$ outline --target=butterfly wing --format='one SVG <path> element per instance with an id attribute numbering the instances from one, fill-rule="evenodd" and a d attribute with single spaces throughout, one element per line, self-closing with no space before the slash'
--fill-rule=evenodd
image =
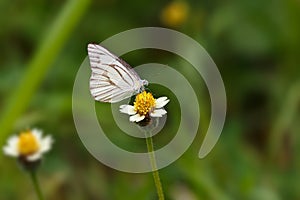
<path id="1" fill-rule="evenodd" d="M 90 80 L 90 91 L 95 100 L 104 102 L 108 102 L 112 103 L 120 101 L 131 96 L 142 87 L 141 80 L 137 73 L 124 61 L 113 54 L 103 47 L 99 45 L 93 44 L 88 44 L 88 53 L 92 72 Z"/>

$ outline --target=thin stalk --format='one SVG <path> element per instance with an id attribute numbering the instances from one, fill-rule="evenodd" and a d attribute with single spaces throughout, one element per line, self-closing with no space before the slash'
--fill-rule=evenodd
<path id="1" fill-rule="evenodd" d="M 157 165 L 154 150 L 153 142 L 152 137 L 146 137 L 147 148 L 148 150 L 150 162 L 151 164 L 153 177 L 159 199 L 160 200 L 164 200 L 164 195 L 162 185 L 160 180 L 159 171 L 157 169 Z"/>
<path id="2" fill-rule="evenodd" d="M 28 64 L 25 72 L 18 84 L 5 103 L 1 111 L 0 126 L 0 147 L 4 143 L 5 139 L 10 131 L 17 118 L 24 112 L 36 90 L 37 90 L 49 69 L 65 43 L 83 15 L 86 11 L 91 0 L 69 0 L 64 7 L 52 25 L 47 33 L 48 33 L 42 41 L 40 45 L 32 59 Z"/>
<path id="3" fill-rule="evenodd" d="M 297 82 L 292 86 L 288 92 L 284 97 L 285 99 L 282 104 L 282 108 L 277 118 L 274 123 L 274 125 L 271 131 L 272 139 L 269 143 L 268 149 L 269 153 L 269 158 L 271 162 L 276 156 L 277 155 L 280 148 L 281 143 L 286 132 L 290 127 L 293 122 L 293 120 L 295 120 L 297 112 L 297 107 L 300 101 L 300 96 L 299 92 L 300 88 L 300 82 Z"/>
<path id="4" fill-rule="evenodd" d="M 44 200 L 40 187 L 39 183 L 37 179 L 36 172 L 30 172 L 30 176 L 33 183 L 34 188 L 39 200 Z"/>

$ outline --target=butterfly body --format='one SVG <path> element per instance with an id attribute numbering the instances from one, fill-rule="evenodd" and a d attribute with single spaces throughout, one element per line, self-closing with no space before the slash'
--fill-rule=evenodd
<path id="1" fill-rule="evenodd" d="M 148 81 L 142 80 L 129 64 L 128 64 L 120 58 L 110 52 L 105 48 L 99 45 L 95 44 L 88 44 L 88 53 L 92 72 L 90 79 L 90 91 L 92 95 L 96 101 L 114 103 L 130 97 L 144 90 L 144 86 L 148 84 Z"/>

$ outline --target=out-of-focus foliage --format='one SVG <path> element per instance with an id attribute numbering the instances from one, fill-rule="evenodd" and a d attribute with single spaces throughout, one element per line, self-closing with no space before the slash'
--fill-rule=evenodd
<path id="1" fill-rule="evenodd" d="M 176 29 L 192 37 L 205 47 L 219 68 L 225 84 L 228 101 L 228 110 L 226 123 L 220 139 L 213 151 L 204 159 L 200 160 L 197 156 L 201 142 L 208 125 L 210 116 L 210 100 L 204 84 L 185 61 L 165 52 L 150 50 L 132 52 L 123 57 L 133 66 L 150 62 L 164 63 L 177 69 L 192 81 L 193 87 L 199 90 L 198 97 L 201 102 L 201 126 L 195 142 L 181 158 L 160 172 L 167 199 L 272 199 L 300 199 L 300 176 L 299 172 L 300 162 L 299 116 L 300 64 L 300 2 L 296 0 L 274 1 L 248 0 L 234 1 L 132 1 L 110 0 L 108 1 L 94 1 L 79 23 L 39 87 L 32 97 L 26 111 L 14 124 L 13 130 L 17 131 L 28 126 L 36 126 L 44 129 L 46 133 L 52 133 L 55 139 L 53 151 L 45 159 L 39 173 L 40 180 L 47 199 L 143 199 L 148 200 L 157 198 L 151 174 L 131 174 L 119 172 L 102 165 L 87 152 L 76 133 L 72 117 L 72 88 L 76 73 L 87 53 L 86 48 L 88 43 L 94 42 L 98 43 L 112 35 L 132 28 L 148 26 L 159 26 Z M 34 54 L 65 2 L 59 1 L 9 1 L 5 0 L 0 2 L 0 41 L 1 45 L 0 64 L 0 106 L 2 112 L 10 94 L 16 88 L 26 69 L 28 62 Z M 17 166 L 15 160 L 1 156 L 0 173 L 0 199 L 32 199 L 36 197 L 29 179 Z M 109 136 L 118 146 L 131 150 L 146 151 L 145 141 L 125 136 L 115 130 L 115 124 L 108 119 L 103 119 L 103 124 L 112 130 Z M 171 102 L 167 108 L 170 116 L 169 126 L 170 134 L 166 131 L 154 137 L 155 147 L 161 147 L 170 141 L 174 135 L 172 127 L 179 119 L 178 104 Z M 111 116 L 107 106 L 101 104 L 96 106 L 101 114 Z M 159 88 L 155 93 L 172 95 L 167 89 Z"/>

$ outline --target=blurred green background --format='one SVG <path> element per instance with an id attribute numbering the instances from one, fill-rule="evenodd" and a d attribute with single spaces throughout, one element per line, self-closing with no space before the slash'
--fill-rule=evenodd
<path id="1" fill-rule="evenodd" d="M 148 50 L 129 53 L 123 58 L 133 66 L 149 62 L 158 62 L 174 67 L 191 80 L 194 88 L 198 89 L 198 97 L 201 102 L 201 125 L 197 137 L 192 145 L 180 159 L 160 171 L 162 182 L 167 199 L 183 200 L 206 199 L 252 199 L 257 200 L 300 199 L 300 156 L 299 120 L 300 84 L 299 56 L 300 52 L 300 4 L 299 0 L 205 1 L 123 1 L 119 0 L 97 1 L 82 0 L 54 1 L 16 1 L 1 0 L 0 5 L 0 37 L 1 43 L 0 66 L 0 145 L 4 144 L 9 135 L 28 127 L 39 127 L 55 138 L 54 148 L 46 157 L 39 172 L 39 177 L 46 199 L 117 199 L 140 199 L 151 200 L 157 198 L 151 174 L 135 174 L 123 173 L 104 166 L 90 155 L 81 142 L 75 130 L 72 115 L 72 88 L 76 73 L 87 54 L 86 45 L 91 42 L 99 43 L 110 36 L 129 29 L 147 26 L 156 26 L 172 28 L 190 36 L 203 45 L 218 66 L 223 78 L 227 93 L 228 111 L 225 126 L 219 141 L 213 150 L 206 158 L 201 160 L 196 157 L 210 119 L 210 103 L 206 88 L 200 77 L 193 76 L 194 72 L 188 64 L 173 55 L 163 52 Z M 16 164 L 15 160 L 0 154 L 0 200 L 35 199 L 35 193 L 28 177 Z M 170 119 L 166 131 L 154 137 L 155 147 L 161 147 L 172 139 L 175 126 L 172 120 L 178 120 L 179 112 L 175 101 L 168 108 Z M 112 130 L 110 137 L 120 146 L 145 151 L 144 141 L 127 137 L 119 137 L 112 120 L 102 122 Z M 98 103 L 97 112 L 110 115 L 109 106 Z M 157 88 L 156 93 L 160 95 L 166 94 L 172 97 L 172 93 L 165 88 Z"/>

